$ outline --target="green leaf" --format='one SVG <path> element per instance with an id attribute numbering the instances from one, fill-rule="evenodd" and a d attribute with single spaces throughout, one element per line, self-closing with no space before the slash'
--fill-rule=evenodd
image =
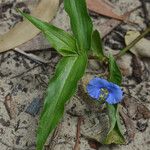
<path id="1" fill-rule="evenodd" d="M 76 57 L 66 57 L 62 58 L 62 59 L 57 66 L 56 71 L 54 77 L 50 80 L 47 92 L 47 95 L 45 99 L 43 111 L 42 111 L 39 124 L 37 135 L 37 150 L 42 150 L 43 146 L 44 145 L 49 134 L 51 133 L 58 123 L 63 115 L 65 102 L 69 100 L 74 93 L 77 87 L 77 83 L 79 80 L 83 75 L 86 67 L 87 61 L 87 56 L 85 55 L 80 55 Z"/>
<path id="2" fill-rule="evenodd" d="M 110 129 L 107 135 L 107 136 L 103 142 L 103 144 L 125 144 L 125 141 L 124 136 L 123 136 L 121 127 L 119 114 L 118 109 L 118 105 L 113 105 L 107 104 L 108 113 L 110 122 Z"/>
<path id="3" fill-rule="evenodd" d="M 77 41 L 78 47 L 80 50 L 81 51 L 86 51 L 90 50 L 91 46 L 91 41 L 92 31 L 93 27 L 92 22 L 88 14 L 85 0 L 64 0 L 64 3 L 65 9 L 68 14 L 70 18 L 71 27 L 75 37 Z"/>
<path id="4" fill-rule="evenodd" d="M 95 56 L 99 57 L 98 58 L 102 60 L 104 58 L 105 58 L 103 50 L 102 42 L 99 32 L 96 30 L 95 30 L 92 35 L 92 37 L 91 48 L 94 55 Z"/>
<path id="5" fill-rule="evenodd" d="M 69 56 L 76 55 L 77 53 L 76 41 L 75 40 L 73 36 L 63 30 L 56 27 L 46 22 L 44 22 L 36 18 L 25 13 L 22 13 L 20 10 L 19 12 L 26 18 L 34 25 L 43 32 L 45 36 L 48 40 L 53 48 L 55 48 L 58 52 L 59 53 L 64 56 Z"/>
<path id="6" fill-rule="evenodd" d="M 116 84 L 121 85 L 122 79 L 122 75 L 120 70 L 113 56 L 111 55 L 110 54 L 109 61 L 109 73 L 110 71 L 109 81 L 110 81 Z"/>

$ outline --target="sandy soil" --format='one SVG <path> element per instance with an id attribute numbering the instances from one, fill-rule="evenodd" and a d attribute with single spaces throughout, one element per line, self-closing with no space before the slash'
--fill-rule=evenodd
<path id="1" fill-rule="evenodd" d="M 43 50 L 44 51 L 34 52 L 34 54 L 50 62 L 47 64 L 39 63 L 25 57 L 25 56 L 13 51 L 11 51 L 0 54 L 0 150 L 35 150 L 35 138 L 39 115 L 43 101 L 44 94 L 46 89 L 49 77 L 52 77 L 56 65 L 60 57 L 55 52 L 51 51 Z M 92 107 L 85 101 L 83 96 L 78 91 L 76 94 L 66 106 L 64 117 L 55 132 L 55 136 L 53 138 L 49 138 L 45 146 L 45 150 L 72 150 L 76 141 L 76 134 L 78 119 L 80 119 L 76 116 L 83 116 L 85 122 L 81 124 L 80 150 L 92 150 L 96 149 L 101 150 L 150 150 L 150 121 L 142 116 L 138 117 L 135 115 L 144 115 L 140 112 L 137 112 L 135 107 L 146 105 L 149 110 L 150 108 L 150 76 L 149 78 L 150 64 L 149 59 L 145 59 L 143 58 L 139 60 L 142 67 L 141 82 L 137 82 L 137 76 L 132 76 L 134 69 L 132 62 L 133 55 L 128 54 L 123 64 L 126 70 L 124 71 L 126 75 L 123 81 L 123 87 L 125 92 L 131 95 L 130 98 L 127 94 L 126 97 L 130 102 L 129 115 L 132 123 L 131 134 L 135 132 L 135 137 L 132 141 L 125 145 L 112 145 L 106 146 L 96 142 L 101 140 L 103 135 L 103 130 L 107 129 L 108 119 L 105 113 L 99 114 L 93 106 Z M 137 24 L 129 24 L 123 23 L 113 30 L 113 32 L 104 38 L 103 42 L 106 50 L 113 49 L 114 53 L 125 46 L 123 41 L 126 31 L 131 30 L 136 30 L 141 31 L 146 28 L 146 26 L 142 9 L 139 9 L 132 13 L 129 19 Z M 13 10 L 15 4 L 17 3 L 12 0 L 5 0 L 4 2 L 0 1 L 0 4 L 7 2 L 9 3 L 9 8 L 3 14 L 7 14 L 6 17 L 0 18 L 0 35 L 1 35 L 9 31 L 22 18 L 12 16 Z M 141 4 L 138 0 L 110 0 L 117 8 L 115 11 L 121 14 L 134 8 L 135 8 Z M 63 5 L 61 5 L 56 16 L 52 22 L 55 25 L 69 32 L 70 30 L 68 17 L 64 11 Z M 87 71 L 88 76 L 97 73 L 101 73 L 102 71 L 100 64 L 95 61 L 90 61 Z M 100 26 L 100 25 L 108 20 L 104 17 L 90 13 L 94 22 L 95 28 L 102 32 Z M 27 9 L 26 5 L 23 9 Z M 14 21 L 11 21 L 13 17 Z M 125 129 L 125 134 L 127 133 Z M 11 9 L 12 13 L 10 14 Z"/>

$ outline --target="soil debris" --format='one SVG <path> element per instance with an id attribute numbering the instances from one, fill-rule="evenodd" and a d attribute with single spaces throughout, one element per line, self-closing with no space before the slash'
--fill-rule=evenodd
<path id="1" fill-rule="evenodd" d="M 10 93 L 6 95 L 5 98 L 4 104 L 10 118 L 11 119 L 15 119 L 16 115 L 15 106 L 15 104 Z"/>
<path id="2" fill-rule="evenodd" d="M 140 59 L 135 55 L 133 53 L 132 58 L 132 67 L 133 69 L 132 76 L 136 81 L 137 83 L 141 83 L 142 81 L 142 68 Z"/>
<path id="3" fill-rule="evenodd" d="M 38 98 L 38 97 L 34 99 L 29 105 L 25 111 L 27 113 L 33 116 L 36 116 L 40 110 L 41 106 L 41 98 Z"/>

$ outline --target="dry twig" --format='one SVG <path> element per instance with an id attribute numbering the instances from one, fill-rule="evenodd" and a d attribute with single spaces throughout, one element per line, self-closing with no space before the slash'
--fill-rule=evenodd
<path id="1" fill-rule="evenodd" d="M 76 138 L 76 142 L 74 147 L 73 150 L 80 150 L 80 145 L 79 147 L 80 143 L 80 134 L 81 136 L 80 129 L 83 118 L 80 116 L 78 118 L 77 129 Z"/>
<path id="2" fill-rule="evenodd" d="M 35 62 L 38 63 L 46 64 L 50 62 L 46 61 L 43 59 L 33 54 L 29 53 L 27 53 L 18 48 L 16 48 L 13 50 L 21 54 Z"/>

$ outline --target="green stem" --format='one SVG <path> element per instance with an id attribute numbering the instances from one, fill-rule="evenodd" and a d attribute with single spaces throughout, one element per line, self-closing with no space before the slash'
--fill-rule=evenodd
<path id="1" fill-rule="evenodd" d="M 134 40 L 126 47 L 116 55 L 116 58 L 121 57 L 123 55 L 129 50 L 138 42 L 150 32 L 150 27 L 148 27 L 145 31 Z"/>

